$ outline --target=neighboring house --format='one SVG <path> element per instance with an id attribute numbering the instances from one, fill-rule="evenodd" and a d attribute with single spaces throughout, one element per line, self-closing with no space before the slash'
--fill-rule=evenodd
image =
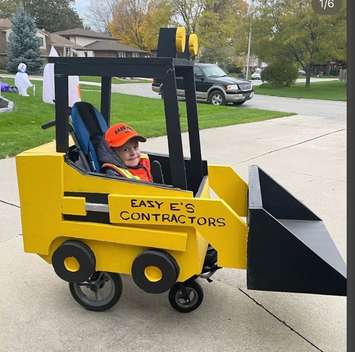
<path id="1" fill-rule="evenodd" d="M 151 55 L 148 52 L 119 43 L 116 39 L 110 36 L 109 34 L 101 33 L 89 30 L 85 30 L 81 28 L 75 28 L 67 30 L 54 33 L 66 38 L 76 44 L 81 46 L 81 48 L 76 50 L 77 56 L 86 57 L 146 57 Z"/>
<path id="2" fill-rule="evenodd" d="M 51 46 L 54 46 L 60 56 L 75 56 L 77 50 L 81 50 L 83 48 L 82 47 L 59 35 L 54 33 L 50 33 L 46 31 L 45 31 L 47 43 L 46 41 L 46 57 L 49 54 Z"/>
<path id="3" fill-rule="evenodd" d="M 40 49 L 41 57 L 45 63 L 47 60 L 51 46 L 54 46 L 60 56 L 102 57 L 144 57 L 149 56 L 149 53 L 139 49 L 130 47 L 119 43 L 118 41 L 107 34 L 106 34 L 78 28 L 54 33 L 50 33 L 44 30 L 38 30 L 36 34 L 40 41 Z M 7 45 L 12 25 L 11 21 L 6 18 L 0 18 L 0 69 L 5 68 L 7 61 Z"/>
<path id="4" fill-rule="evenodd" d="M 312 65 L 311 71 L 311 75 L 315 76 L 319 76 L 328 75 L 338 76 L 341 69 L 346 69 L 346 63 L 342 61 L 336 60 L 332 60 L 334 61 L 329 61 L 323 64 L 316 64 Z"/>
<path id="5" fill-rule="evenodd" d="M 55 47 L 60 56 L 71 56 L 75 55 L 76 50 L 82 49 L 81 45 L 77 45 L 69 40 L 54 33 L 50 33 L 44 30 L 37 30 L 36 36 L 39 38 L 40 44 L 40 53 L 44 63 L 47 59 L 51 46 Z M 0 68 L 5 68 L 7 61 L 7 45 L 11 31 L 12 24 L 10 20 L 6 18 L 1 18 L 0 21 Z"/>

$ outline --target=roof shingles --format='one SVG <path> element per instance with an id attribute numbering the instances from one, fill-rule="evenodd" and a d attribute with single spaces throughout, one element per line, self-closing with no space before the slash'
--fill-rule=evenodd
<path id="1" fill-rule="evenodd" d="M 135 52 L 144 53 L 146 52 L 142 50 L 137 48 L 133 48 L 115 41 L 101 40 L 96 40 L 96 41 L 85 46 L 83 47 L 87 50 L 98 51 L 116 51 L 131 52 Z"/>
<path id="2" fill-rule="evenodd" d="M 116 39 L 106 33 L 94 32 L 96 31 L 81 29 L 83 28 L 72 28 L 74 29 L 70 29 L 56 32 L 54 33 L 63 36 L 78 36 L 94 38 L 101 39 L 111 40 L 115 40 Z"/>
<path id="3" fill-rule="evenodd" d="M 3 29 L 10 29 L 12 27 L 12 23 L 11 23 L 10 19 L 6 18 L 0 18 L 0 28 Z"/>

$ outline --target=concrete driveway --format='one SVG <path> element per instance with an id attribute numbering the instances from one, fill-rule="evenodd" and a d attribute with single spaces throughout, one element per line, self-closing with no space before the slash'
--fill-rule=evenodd
<path id="1" fill-rule="evenodd" d="M 140 351 L 182 351 L 299 352 L 316 351 L 341 352 L 346 350 L 346 298 L 327 296 L 250 291 L 246 289 L 245 271 L 221 270 L 216 274 L 214 283 L 202 282 L 205 292 L 205 301 L 197 311 L 183 315 L 172 310 L 167 301 L 167 294 L 151 295 L 143 293 L 134 285 L 129 277 L 124 278 L 124 292 L 120 301 L 112 310 L 102 313 L 94 313 L 83 310 L 71 297 L 66 283 L 57 278 L 52 268 L 36 256 L 23 253 L 14 159 L 0 160 L 0 285 L 1 289 L 0 318 L 0 351 Z M 248 165 L 257 164 L 285 187 L 323 219 L 344 258 L 346 248 L 345 155 L 345 103 L 308 101 L 307 114 L 249 124 L 230 126 L 200 131 L 203 155 L 210 163 L 232 165 L 246 180 Z M 303 101 L 298 100 L 288 109 L 284 98 L 267 97 L 263 103 L 256 96 L 255 105 L 269 104 L 284 111 L 293 111 L 304 108 Z M 145 145 L 146 150 L 167 152 L 166 137 L 151 138 Z M 183 139 L 185 150 L 188 156 L 188 140 L 185 133 Z M 133 88 L 134 84 L 125 85 L 125 91 Z"/>

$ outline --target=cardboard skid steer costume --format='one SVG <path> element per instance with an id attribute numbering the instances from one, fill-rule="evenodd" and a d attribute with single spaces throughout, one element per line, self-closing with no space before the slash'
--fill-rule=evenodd
<path id="1" fill-rule="evenodd" d="M 169 292 L 169 302 L 179 312 L 191 312 L 202 303 L 203 291 L 196 278 L 209 279 L 216 269 L 224 268 L 247 269 L 247 284 L 249 289 L 339 295 L 346 295 L 346 280 L 345 265 L 321 219 L 284 189 L 265 172 L 255 165 L 250 168 L 249 185 L 229 166 L 209 165 L 201 157 L 200 143 L 192 60 L 197 51 L 197 36 L 186 36 L 182 28 L 165 28 L 160 31 L 157 58 L 50 58 L 55 68 L 55 113 L 56 141 L 21 153 L 16 158 L 21 207 L 24 246 L 25 252 L 36 253 L 52 266 L 59 277 L 68 282 L 73 296 L 85 308 L 98 311 L 110 308 L 118 301 L 122 290 L 121 274 L 128 274 L 141 289 L 149 293 Z M 163 95 L 170 155 L 150 154 L 154 184 L 121 177 L 110 177 L 101 173 L 100 148 L 108 148 L 101 142 L 110 120 L 111 76 L 135 76 L 160 79 L 163 83 Z M 68 75 L 102 76 L 101 113 L 88 103 L 78 102 L 68 111 Z M 177 76 L 184 79 L 191 158 L 184 158 L 183 154 L 175 80 Z M 218 195 L 219 199 L 211 199 L 209 193 L 210 188 Z"/>

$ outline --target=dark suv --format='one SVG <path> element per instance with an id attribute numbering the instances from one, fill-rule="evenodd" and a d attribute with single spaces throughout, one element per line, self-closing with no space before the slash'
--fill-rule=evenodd
<path id="1" fill-rule="evenodd" d="M 194 71 L 196 90 L 196 96 L 197 100 L 207 101 L 215 105 L 220 105 L 229 103 L 233 103 L 239 105 L 252 98 L 254 94 L 251 82 L 246 80 L 235 78 L 227 75 L 217 64 L 194 63 Z M 184 98 L 183 78 L 176 78 L 177 84 L 177 95 Z M 152 88 L 154 92 L 160 93 L 161 89 L 161 82 L 155 79 L 152 84 Z"/>

